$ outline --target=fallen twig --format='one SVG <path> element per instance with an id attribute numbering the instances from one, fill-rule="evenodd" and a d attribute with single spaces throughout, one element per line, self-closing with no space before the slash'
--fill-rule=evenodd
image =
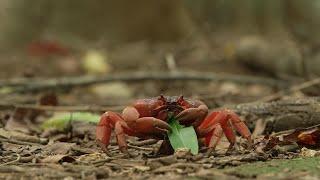
<path id="1" fill-rule="evenodd" d="M 142 147 L 129 144 L 128 143 L 128 147 L 138 150 L 147 151 L 153 151 L 156 149 L 152 148 Z"/>
<path id="2" fill-rule="evenodd" d="M 178 80 L 180 81 L 184 80 L 193 81 L 230 81 L 245 84 L 261 84 L 268 85 L 274 87 L 284 87 L 288 85 L 288 82 L 274 79 L 242 75 L 234 75 L 209 73 L 189 72 L 166 72 L 168 73 L 160 72 L 152 72 L 148 73 L 144 72 L 137 72 L 133 73 L 110 74 L 105 76 L 88 76 L 72 77 L 56 79 L 24 79 L 26 80 L 19 79 L 19 81 L 8 80 L 0 80 L 0 87 L 9 87 L 6 93 L 8 94 L 13 93 L 17 93 L 37 91 L 50 89 L 63 88 L 69 88 L 73 87 L 86 86 L 94 84 L 104 83 L 117 81 L 130 82 L 135 82 L 155 80 L 170 81 Z"/>
<path id="3" fill-rule="evenodd" d="M 1 164 L 0 165 L 1 166 L 6 166 L 20 161 L 21 156 L 18 154 L 16 154 L 17 158 L 15 160 L 11 161 Z"/>
<path id="4" fill-rule="evenodd" d="M 129 141 L 131 145 L 138 146 L 152 145 L 157 143 L 159 141 L 155 139 L 146 139 L 148 140 L 136 141 Z"/>
<path id="5" fill-rule="evenodd" d="M 14 144 L 25 145 L 29 145 L 31 146 L 36 145 L 40 145 L 36 143 L 34 143 L 21 141 L 12 139 L 8 139 L 0 137 L 0 141 L 5 142 L 11 143 Z"/>

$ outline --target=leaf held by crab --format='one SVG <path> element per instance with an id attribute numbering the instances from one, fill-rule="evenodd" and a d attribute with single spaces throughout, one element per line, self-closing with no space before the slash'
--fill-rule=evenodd
<path id="1" fill-rule="evenodd" d="M 187 127 L 180 125 L 178 121 L 173 118 L 175 117 L 171 117 L 170 119 L 169 117 L 169 125 L 171 126 L 172 130 L 170 133 L 168 133 L 169 140 L 172 146 L 175 151 L 178 149 L 182 148 L 186 148 L 190 149 L 191 153 L 195 155 L 198 154 L 199 149 L 197 136 L 193 126 Z"/>

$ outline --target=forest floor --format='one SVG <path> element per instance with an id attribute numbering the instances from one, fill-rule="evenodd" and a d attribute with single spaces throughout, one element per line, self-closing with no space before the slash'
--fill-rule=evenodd
<path id="1" fill-rule="evenodd" d="M 312 155 L 305 155 L 300 147 L 293 150 L 274 150 L 266 152 L 259 151 L 255 148 L 250 149 L 240 146 L 246 141 L 238 137 L 237 149 L 230 153 L 225 153 L 229 145 L 227 139 L 223 138 L 216 151 L 208 157 L 202 150 L 198 155 L 191 155 L 186 152 L 169 155 L 160 155 L 156 153 L 162 141 L 144 140 L 133 137 L 128 138 L 130 157 L 120 152 L 114 136 L 109 147 L 109 155 L 102 151 L 95 141 L 95 123 L 72 121 L 66 129 L 60 130 L 52 128 L 46 129 L 41 128 L 40 124 L 56 114 L 63 112 L 86 111 L 101 114 L 103 109 L 119 111 L 133 100 L 141 98 L 158 96 L 162 94 L 170 96 L 182 95 L 201 100 L 206 103 L 211 110 L 219 107 L 259 101 L 279 91 L 281 87 L 269 85 L 266 79 L 270 80 L 265 74 L 254 72 L 236 63 L 223 59 L 229 52 L 227 48 L 222 56 L 220 49 L 199 43 L 191 47 L 186 47 L 179 49 L 171 45 L 148 46 L 145 42 L 140 42 L 101 51 L 108 63 L 100 65 L 107 67 L 99 70 L 91 70 L 84 64 L 85 52 L 76 52 L 73 56 L 57 57 L 31 57 L 23 53 L 13 56 L 1 57 L 0 64 L 1 69 L 0 76 L 0 179 L 103 179 L 107 178 L 118 179 L 234 179 L 316 179 L 320 178 L 320 159 L 318 150 Z M 122 82 L 94 83 L 77 85 L 53 86 L 47 88 L 33 89 L 28 86 L 38 79 L 44 80 L 39 82 L 44 83 L 49 79 L 77 77 L 81 79 L 84 74 L 103 76 L 115 76 L 121 73 L 131 73 L 138 72 L 159 72 L 165 74 L 179 72 L 205 72 L 223 75 L 228 78 L 208 80 L 154 80 L 139 80 Z M 264 136 L 262 127 L 259 131 L 260 124 L 251 122 L 257 122 L 257 117 L 248 114 L 240 116 L 246 121 L 254 135 L 253 139 Z M 303 98 L 307 96 L 300 91 L 283 95 L 279 99 L 296 98 Z M 259 78 L 256 83 L 245 78 Z M 12 85 L 15 81 L 19 85 Z"/>

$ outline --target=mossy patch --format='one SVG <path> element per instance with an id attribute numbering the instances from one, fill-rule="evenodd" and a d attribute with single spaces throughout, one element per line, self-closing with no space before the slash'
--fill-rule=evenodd
<path id="1" fill-rule="evenodd" d="M 312 158 L 307 158 L 285 159 L 275 159 L 270 161 L 264 162 L 257 162 L 243 165 L 236 167 L 228 168 L 224 170 L 227 174 L 232 174 L 237 176 L 246 177 L 255 177 L 259 175 L 285 173 L 285 174 L 289 173 L 306 172 L 311 175 L 315 175 L 319 177 L 320 177 L 320 157 L 316 157 Z"/>

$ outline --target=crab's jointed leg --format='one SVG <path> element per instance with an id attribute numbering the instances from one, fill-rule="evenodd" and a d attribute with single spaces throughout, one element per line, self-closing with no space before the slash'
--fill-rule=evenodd
<path id="1" fill-rule="evenodd" d="M 233 126 L 238 133 L 243 137 L 248 140 L 249 144 L 251 144 L 252 143 L 251 138 L 251 134 L 248 128 L 245 124 L 238 116 L 238 115 L 231 111 L 227 110 L 220 110 L 222 111 L 217 111 L 210 114 L 201 124 L 197 129 L 197 132 L 200 137 L 205 137 L 205 142 L 207 146 L 213 150 L 214 150 L 216 146 L 219 142 L 223 133 L 225 134 L 227 138 L 230 143 L 229 149 L 233 147 L 235 143 L 236 139 L 234 132 L 233 132 L 232 128 Z"/>
<path id="2" fill-rule="evenodd" d="M 217 145 L 220 141 L 221 138 L 223 134 L 223 130 L 220 124 L 217 124 L 214 130 L 211 131 L 206 138 L 206 142 L 209 148 L 213 150 L 214 150 Z"/>
<path id="3" fill-rule="evenodd" d="M 247 126 L 246 125 L 239 117 L 237 114 L 231 111 L 229 113 L 231 123 L 236 130 L 240 133 L 242 137 L 246 139 L 251 143 L 252 139 L 251 141 L 251 133 Z"/>
<path id="4" fill-rule="evenodd" d="M 123 111 L 122 115 L 114 112 L 107 112 L 102 115 L 96 129 L 96 137 L 97 141 L 104 151 L 107 151 L 107 148 L 110 142 L 111 134 L 112 130 L 114 130 L 120 150 L 123 152 L 127 153 L 127 148 L 126 135 L 140 137 L 161 137 L 169 131 L 171 130 L 169 125 L 165 122 L 159 119 L 152 117 L 140 117 L 139 119 L 139 114 L 137 110 L 133 107 L 128 106 Z"/>
<path id="5" fill-rule="evenodd" d="M 127 146 L 125 136 L 124 128 L 129 129 L 127 125 L 123 120 L 119 114 L 112 112 L 105 112 L 101 117 L 96 129 L 96 138 L 99 144 L 103 149 L 105 151 L 107 151 L 107 148 L 110 142 L 111 135 L 111 131 L 114 129 L 116 134 L 117 140 L 118 143 L 121 151 L 126 151 Z"/>

